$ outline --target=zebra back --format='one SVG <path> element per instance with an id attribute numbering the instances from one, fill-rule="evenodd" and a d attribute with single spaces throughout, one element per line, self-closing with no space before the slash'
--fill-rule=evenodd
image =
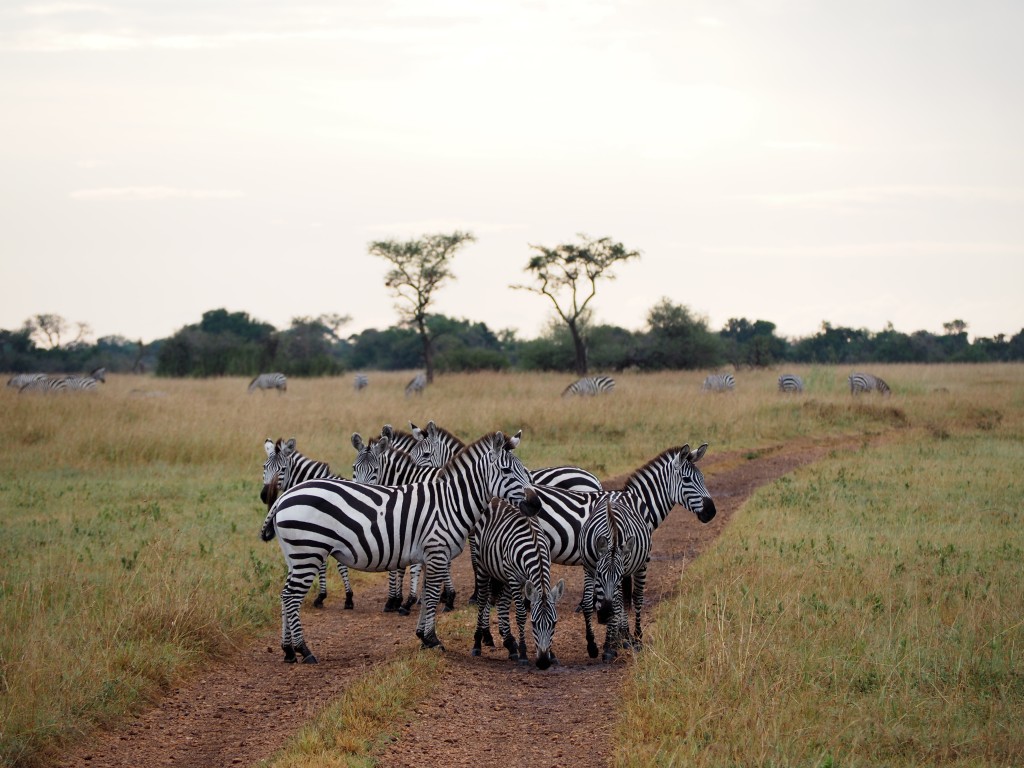
<path id="1" fill-rule="evenodd" d="M 23 386 L 39 379 L 46 378 L 46 374 L 42 373 L 23 373 L 12 376 L 7 382 L 7 386 L 16 389 L 20 390 Z"/>
<path id="2" fill-rule="evenodd" d="M 566 490 L 586 492 L 599 492 L 603 490 L 601 482 L 595 475 L 579 467 L 571 466 L 552 467 L 535 469 L 530 471 L 531 480 L 534 485 L 539 485 Z"/>
<path id="3" fill-rule="evenodd" d="M 613 391 L 615 386 L 615 381 L 611 377 L 605 376 L 594 376 L 581 378 L 567 386 L 562 393 L 562 397 L 573 395 L 589 396 L 596 395 Z"/>
<path id="4" fill-rule="evenodd" d="M 862 392 L 878 391 L 881 395 L 891 395 L 891 389 L 885 381 L 878 377 L 871 374 L 860 372 L 850 374 L 849 379 L 851 394 L 856 395 Z"/>
<path id="5" fill-rule="evenodd" d="M 19 389 L 19 394 L 32 392 L 49 393 L 66 391 L 68 387 L 66 378 L 63 377 L 57 378 L 44 375 L 40 377 L 33 379 L 22 385 Z"/>
<path id="6" fill-rule="evenodd" d="M 780 392 L 789 393 L 802 393 L 804 389 L 803 379 L 799 376 L 794 374 L 781 374 L 778 379 L 778 388 Z"/>

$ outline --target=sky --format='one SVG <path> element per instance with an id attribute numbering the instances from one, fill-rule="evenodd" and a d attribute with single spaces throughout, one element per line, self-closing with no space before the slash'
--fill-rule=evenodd
<path id="1" fill-rule="evenodd" d="M 609 237 L 642 254 L 599 283 L 593 320 L 639 331 L 662 298 L 687 307 L 717 331 L 731 318 L 771 320 L 790 339 L 813 335 L 825 320 L 834 326 L 942 333 L 945 321 L 965 320 L 970 337 L 1018 334 L 1024 325 L 1024 4 L 1017 0 L 635 0 L 347 0 L 341 3 L 202 0 L 10 0 L 0 7 L 0 328 L 14 330 L 35 314 L 53 313 L 91 328 L 93 339 L 114 334 L 150 343 L 222 307 L 286 329 L 294 318 L 334 313 L 351 317 L 342 334 L 397 324 L 396 302 L 383 283 L 388 264 L 368 251 L 370 242 L 468 230 L 477 237 L 450 262 L 455 277 L 435 293 L 434 311 L 535 338 L 551 325 L 553 308 L 546 298 L 509 287 L 528 283 L 532 247 L 578 242 L 578 236 Z"/>

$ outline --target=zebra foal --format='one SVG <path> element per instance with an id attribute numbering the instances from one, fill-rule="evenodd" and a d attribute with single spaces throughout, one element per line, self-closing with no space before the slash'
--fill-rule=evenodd
<path id="1" fill-rule="evenodd" d="M 418 562 L 424 564 L 425 586 L 416 633 L 424 648 L 444 647 L 436 632 L 436 607 L 449 561 L 462 552 L 468 532 L 478 522 L 491 498 L 500 497 L 515 503 L 523 502 L 530 477 L 513 451 L 520 441 L 520 433 L 508 438 L 500 431 L 483 436 L 466 447 L 448 462 L 434 481 L 394 487 L 367 485 L 341 479 L 311 480 L 289 489 L 275 502 L 264 523 L 260 536 L 265 542 L 277 536 L 289 571 L 281 592 L 282 642 L 285 662 L 317 662 L 304 639 L 299 610 L 303 598 L 325 558 L 333 553 L 348 567 L 368 571 L 389 571 Z"/>
<path id="2" fill-rule="evenodd" d="M 531 514 L 537 512 L 537 496 L 531 489 L 527 489 L 525 502 L 518 508 L 501 499 L 492 499 L 475 531 L 479 558 L 473 569 L 479 596 L 477 624 L 471 655 L 480 656 L 482 643 L 493 646 L 490 630 L 490 605 L 497 603 L 500 633 L 509 652 L 509 659 L 528 663 L 528 652 L 525 637 L 527 601 L 529 605 L 530 621 L 536 652 L 535 661 L 537 668 L 546 669 L 557 662 L 552 646 L 557 620 L 556 604 L 564 592 L 564 579 L 552 587 L 550 551 L 546 536 Z M 514 601 L 518 631 L 518 642 L 512 634 L 508 610 Z"/>

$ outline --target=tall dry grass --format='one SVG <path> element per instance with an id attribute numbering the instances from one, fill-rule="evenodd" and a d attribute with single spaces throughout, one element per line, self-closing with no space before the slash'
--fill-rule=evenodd
<path id="1" fill-rule="evenodd" d="M 495 429 L 525 431 L 519 452 L 528 467 L 574 463 L 607 477 L 627 472 L 673 444 L 710 442 L 711 452 L 754 451 L 796 440 L 920 430 L 939 441 L 964 429 L 998 433 L 1020 427 L 1021 366 L 933 367 L 894 366 L 876 369 L 894 388 L 894 397 L 850 399 L 842 370 L 825 367 L 794 368 L 809 384 L 803 397 L 784 397 L 775 392 L 775 371 L 739 372 L 733 395 L 701 394 L 702 373 L 619 374 L 616 392 L 600 400 L 559 398 L 570 377 L 551 374 L 475 374 L 443 376 L 421 397 L 406 398 L 402 390 L 411 373 L 372 374 L 369 389 L 356 394 L 348 378 L 291 380 L 287 394 L 246 392 L 247 379 L 233 378 L 199 381 L 111 375 L 98 392 L 49 397 L 0 391 L 0 516 L 2 520 L 0 593 L 0 765 L 28 764 L 49 748 L 150 701 L 176 679 L 278 620 L 277 596 L 284 570 L 279 552 L 256 536 L 265 513 L 258 500 L 265 437 L 296 437 L 303 453 L 330 461 L 335 471 L 350 474 L 352 432 L 375 435 L 384 422 L 403 428 L 432 419 L 468 440 Z"/>

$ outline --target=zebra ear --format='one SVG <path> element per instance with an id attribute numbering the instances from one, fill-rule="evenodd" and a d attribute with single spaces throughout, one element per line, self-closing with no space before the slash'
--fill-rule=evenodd
<path id="1" fill-rule="evenodd" d="M 394 436 L 394 432 L 393 428 L 391 424 L 384 424 L 381 430 L 381 436 L 383 437 L 385 436 L 390 438 Z"/>
<path id="2" fill-rule="evenodd" d="M 550 600 L 553 604 L 556 602 L 563 596 L 565 584 L 564 579 L 560 579 L 558 583 L 550 591 Z"/>
<path id="3" fill-rule="evenodd" d="M 375 456 L 380 456 L 386 452 L 390 444 L 390 439 L 386 436 L 382 436 L 373 444 L 372 449 Z"/>
<path id="4" fill-rule="evenodd" d="M 427 435 L 432 438 L 436 439 L 438 435 L 438 429 L 436 424 L 433 420 L 429 420 L 427 426 Z"/>
<path id="5" fill-rule="evenodd" d="M 512 436 L 507 439 L 506 444 L 508 450 L 514 450 L 519 444 L 521 442 L 522 430 L 518 430 L 516 434 Z"/>
<path id="6" fill-rule="evenodd" d="M 360 434 L 358 433 L 353 433 L 351 437 L 351 442 L 353 446 L 357 451 L 357 452 L 361 452 L 364 448 L 364 444 Z"/>
<path id="7" fill-rule="evenodd" d="M 296 451 L 296 438 L 290 438 L 284 445 L 285 452 L 290 455 Z"/>
<path id="8" fill-rule="evenodd" d="M 415 425 L 410 420 L 409 424 L 412 435 L 419 441 L 423 440 L 426 436 L 423 430 Z"/>
<path id="9" fill-rule="evenodd" d="M 264 444 L 266 454 L 269 458 L 274 454 L 275 450 L 275 444 L 273 440 L 269 438 L 267 438 Z"/>
<path id="10" fill-rule="evenodd" d="M 598 537 L 597 542 L 597 554 L 600 556 L 604 555 L 608 550 L 609 546 L 609 540 L 607 536 L 603 535 Z"/>
<path id="11" fill-rule="evenodd" d="M 689 457 L 690 462 L 696 464 L 704 455 L 708 447 L 708 443 L 703 443 L 697 450 L 697 451 L 690 454 Z"/>
<path id="12" fill-rule="evenodd" d="M 636 543 L 636 536 L 630 536 L 625 539 L 620 548 L 624 556 L 627 557 L 631 556 L 634 550 Z"/>
<path id="13" fill-rule="evenodd" d="M 525 598 L 531 602 L 536 602 L 537 590 L 533 582 L 528 580 L 523 583 L 523 594 Z"/>

